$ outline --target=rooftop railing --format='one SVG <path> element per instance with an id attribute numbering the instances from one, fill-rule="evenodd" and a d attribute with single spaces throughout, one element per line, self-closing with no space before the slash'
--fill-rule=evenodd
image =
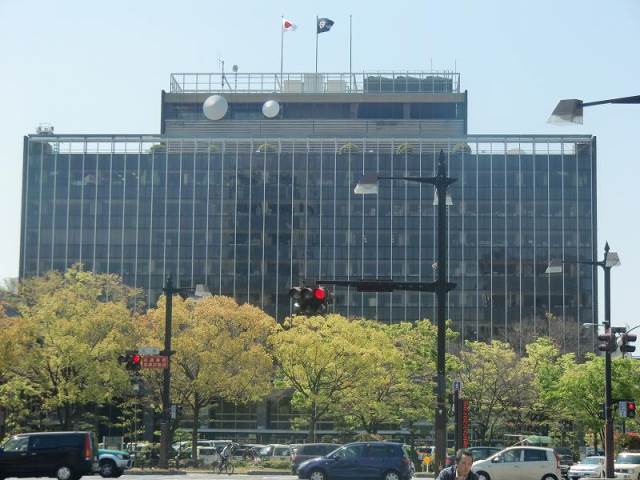
<path id="1" fill-rule="evenodd" d="M 275 73 L 172 73 L 170 77 L 170 92 L 179 94 L 186 93 L 264 93 L 291 94 L 371 94 L 414 93 L 447 94 L 460 92 L 460 73 L 446 72 L 378 72 L 346 73 L 286 73 L 282 75 Z"/>

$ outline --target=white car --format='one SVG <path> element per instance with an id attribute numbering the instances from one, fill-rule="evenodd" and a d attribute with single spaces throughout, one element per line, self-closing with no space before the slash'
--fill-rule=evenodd
<path id="1" fill-rule="evenodd" d="M 483 480 L 561 480 L 561 475 L 559 458 L 551 448 L 524 446 L 516 446 L 507 448 L 485 459 L 474 462 L 471 469 Z"/>
<path id="2" fill-rule="evenodd" d="M 261 460 L 265 461 L 280 460 L 290 460 L 291 453 L 291 449 L 289 445 L 275 444 L 271 444 L 266 446 L 259 451 L 259 455 Z"/>
<path id="3" fill-rule="evenodd" d="M 570 467 L 567 475 L 569 480 L 577 480 L 580 478 L 605 478 L 605 457 L 601 456 L 589 456 L 584 458 L 581 462 L 575 464 Z"/>
<path id="4" fill-rule="evenodd" d="M 617 457 L 614 464 L 615 472 L 615 476 L 617 479 L 628 480 L 640 480 L 640 452 L 621 452 Z"/>

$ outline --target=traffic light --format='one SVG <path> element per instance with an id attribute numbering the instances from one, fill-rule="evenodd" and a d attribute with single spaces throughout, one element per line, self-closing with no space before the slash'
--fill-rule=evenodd
<path id="1" fill-rule="evenodd" d="M 130 371 L 139 371 L 141 368 L 141 364 L 142 356 L 136 351 L 129 351 L 124 354 L 119 356 L 119 363 L 125 364 L 125 368 Z"/>
<path id="2" fill-rule="evenodd" d="M 605 352 L 615 352 L 617 348 L 617 345 L 615 337 L 612 333 L 606 333 L 598 335 L 598 340 L 603 343 L 598 344 L 598 350 Z"/>
<path id="3" fill-rule="evenodd" d="M 329 290 L 323 287 L 316 287 L 312 288 L 308 287 L 294 287 L 290 289 L 289 294 L 293 301 L 294 314 L 307 315 L 321 315 L 327 312 L 327 306 L 330 296 Z"/>
<path id="4" fill-rule="evenodd" d="M 632 418 L 636 417 L 636 403 L 632 401 L 627 401 L 626 404 L 626 413 L 627 418 Z"/>
<path id="5" fill-rule="evenodd" d="M 624 333 L 618 338 L 618 343 L 620 350 L 623 353 L 621 354 L 634 352 L 636 350 L 636 346 L 631 344 L 636 341 L 637 337 L 636 335 Z"/>

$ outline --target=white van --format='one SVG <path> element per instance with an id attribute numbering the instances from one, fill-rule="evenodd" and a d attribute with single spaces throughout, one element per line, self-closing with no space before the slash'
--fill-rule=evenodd
<path id="1" fill-rule="evenodd" d="M 507 448 L 483 460 L 479 460 L 473 463 L 472 470 L 483 480 L 561 480 L 560 460 L 552 448 L 524 446 L 516 446 Z"/>

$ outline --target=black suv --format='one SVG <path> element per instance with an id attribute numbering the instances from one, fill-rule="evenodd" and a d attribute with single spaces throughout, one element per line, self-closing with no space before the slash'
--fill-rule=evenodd
<path id="1" fill-rule="evenodd" d="M 29 433 L 16 435 L 8 439 L 0 448 L 0 480 L 9 477 L 55 477 L 59 480 L 76 480 L 85 475 L 91 475 L 99 471 L 97 443 L 93 432 L 48 432 L 46 433 Z"/>

